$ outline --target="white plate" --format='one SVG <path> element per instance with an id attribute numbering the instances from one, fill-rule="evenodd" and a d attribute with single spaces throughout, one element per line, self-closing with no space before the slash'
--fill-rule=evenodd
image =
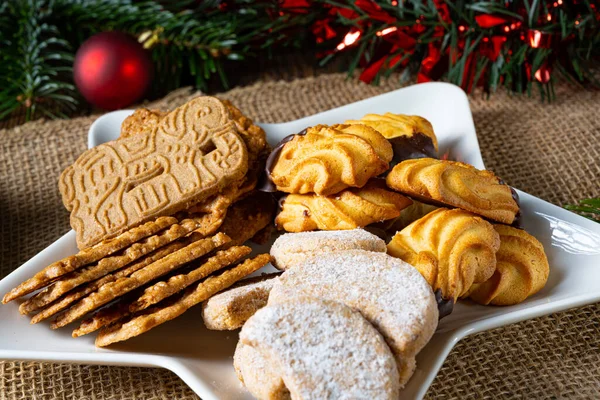
<path id="1" fill-rule="evenodd" d="M 68 328 L 56 331 L 50 330 L 47 323 L 30 326 L 29 319 L 18 314 L 18 302 L 0 306 L 0 358 L 122 365 L 153 366 L 168 368 L 178 375 L 204 400 L 249 398 L 235 376 L 232 366 L 232 357 L 238 332 L 217 332 L 206 330 L 201 320 L 198 306 L 182 316 L 139 337 L 106 349 L 94 348 L 94 335 L 73 339 Z M 548 283 L 542 291 L 519 305 L 508 307 L 488 307 L 463 303 L 457 305 L 452 315 L 442 320 L 432 340 L 417 357 L 418 368 L 402 395 L 405 399 L 422 398 L 452 347 L 466 335 L 600 300 L 600 225 L 520 191 L 524 227 L 544 244 L 551 267 Z M 331 124 L 359 118 L 368 113 L 396 112 L 421 115 L 432 122 L 443 152 L 449 149 L 452 156 L 481 168 L 483 164 L 466 95 L 457 86 L 441 83 L 428 83 L 402 89 L 292 122 L 277 124 L 263 124 L 270 142 L 274 144 L 287 135 L 319 123 Z M 1 281 L 0 295 L 52 262 L 76 252 L 75 237 L 72 230 Z M 132 111 L 117 111 L 98 118 L 89 131 L 89 147 L 117 138 L 121 122 Z"/>

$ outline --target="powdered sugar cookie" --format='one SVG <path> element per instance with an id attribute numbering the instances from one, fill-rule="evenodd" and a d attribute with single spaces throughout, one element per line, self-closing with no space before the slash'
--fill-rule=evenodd
<path id="1" fill-rule="evenodd" d="M 275 283 L 270 294 L 268 305 L 280 304 L 298 296 L 307 296 L 337 301 L 341 302 L 358 311 L 382 334 L 395 356 L 400 375 L 400 384 L 404 385 L 413 374 L 415 367 L 415 356 L 431 338 L 437 326 L 438 318 L 438 311 L 434 294 L 426 281 L 415 268 L 404 262 L 386 254 L 356 250 L 321 254 L 299 263 L 282 274 Z"/>
<path id="2" fill-rule="evenodd" d="M 298 263 L 303 261 L 308 258 L 321 253 L 350 250 L 362 250 L 386 253 L 386 244 L 382 239 L 373 234 L 361 229 L 354 229 L 352 230 L 320 231 L 282 234 L 273 244 L 270 253 L 273 259 L 272 264 L 279 269 L 285 270 Z"/>
<path id="3" fill-rule="evenodd" d="M 268 300 L 269 294 L 275 280 L 281 273 L 273 273 L 258 277 L 245 279 L 228 289 L 213 296 L 202 304 L 202 314 L 205 325 L 208 329 L 215 330 L 234 330 L 239 328 L 258 310 L 266 305 Z"/>
<path id="4" fill-rule="evenodd" d="M 257 399 L 282 400 L 290 400 L 290 394 L 280 374 L 273 368 L 271 360 L 266 358 L 267 356 L 256 349 L 241 342 L 238 342 L 234 355 L 234 368 L 239 379 Z"/>
<path id="5" fill-rule="evenodd" d="M 259 369 L 261 364 L 269 365 L 268 374 L 279 374 L 292 399 L 397 399 L 399 395 L 399 379 L 394 357 L 380 334 L 361 314 L 338 302 L 305 297 L 291 300 L 287 302 L 268 306 L 260 310 L 247 321 L 240 333 L 240 343 L 257 351 L 262 358 L 244 357 L 239 354 L 233 358 L 238 371 Z M 259 392 L 256 387 L 250 385 L 249 390 L 260 399 L 273 398 L 270 393 L 264 393 L 264 385 Z M 274 382 L 271 375 L 270 383 Z"/>

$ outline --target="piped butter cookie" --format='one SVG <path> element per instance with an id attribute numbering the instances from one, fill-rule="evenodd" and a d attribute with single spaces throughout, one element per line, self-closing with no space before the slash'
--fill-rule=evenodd
<path id="1" fill-rule="evenodd" d="M 449 210 L 441 207 L 414 222 L 395 235 L 388 245 L 388 253 L 414 266 L 425 278 L 434 290 L 441 289 L 443 299 L 452 299 L 456 302 L 459 297 L 464 296 L 474 283 L 481 283 L 489 279 L 496 269 L 496 252 L 500 245 L 499 235 L 490 223 L 471 213 L 458 209 Z"/>
<path id="2" fill-rule="evenodd" d="M 502 182 L 493 172 L 485 170 L 479 170 L 470 165 L 459 162 L 426 158 L 403 161 L 394 167 L 387 176 L 386 183 L 391 188 L 412 197 L 425 202 L 434 202 L 463 209 L 501 223 L 512 224 L 519 210 L 519 206 L 510 187 Z"/>
<path id="3" fill-rule="evenodd" d="M 549 264 L 542 244 L 534 237 L 523 230 L 503 225 L 495 225 L 494 229 L 500 234 L 500 247 L 496 254 L 497 262 L 496 270 L 490 279 L 482 283 L 472 285 L 469 291 L 465 296 L 480 304 L 487 305 L 512 305 L 520 303 L 543 288 L 548 280 L 549 272 Z"/>
<path id="4" fill-rule="evenodd" d="M 373 179 L 361 188 L 347 189 L 335 195 L 329 196 L 320 196 L 313 194 L 290 194 L 280 201 L 281 210 L 275 221 L 277 228 L 290 232 L 301 232 L 319 229 L 324 230 L 336 230 L 353 229 L 366 226 L 376 222 L 381 222 L 399 217 L 402 210 L 411 204 L 411 200 L 401 194 L 388 190 L 383 180 Z"/>
<path id="5" fill-rule="evenodd" d="M 350 187 L 363 187 L 370 178 L 380 174 L 388 169 L 392 154 L 391 146 L 380 133 L 367 127 L 351 127 L 347 125 L 328 126 L 319 125 L 307 129 L 305 133 L 296 135 L 284 142 L 275 149 L 267 163 L 269 178 L 278 190 L 288 193 L 330 195 Z"/>

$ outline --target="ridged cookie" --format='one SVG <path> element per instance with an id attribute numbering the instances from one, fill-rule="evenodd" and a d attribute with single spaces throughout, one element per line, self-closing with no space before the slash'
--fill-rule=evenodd
<path id="1" fill-rule="evenodd" d="M 495 230 L 500 234 L 500 247 L 496 254 L 497 262 L 496 271 L 489 280 L 479 284 L 474 284 L 465 296 L 480 304 L 507 305 L 517 304 L 523 301 L 528 297 L 536 293 L 544 287 L 547 281 L 549 273 L 549 264 L 542 244 L 534 237 L 523 230 L 503 225 L 494 225 Z"/>
<path id="2" fill-rule="evenodd" d="M 460 208 L 502 223 L 512 224 L 520 207 L 513 197 L 513 191 L 490 171 L 479 170 L 470 165 L 458 162 L 428 158 L 422 158 L 404 161 L 395 166 L 386 178 L 387 185 L 393 189 L 426 202 L 432 201 Z"/>
<path id="3" fill-rule="evenodd" d="M 359 250 L 386 253 L 386 245 L 384 241 L 373 234 L 361 229 L 353 229 L 355 230 L 321 231 L 283 234 L 276 239 L 271 248 L 270 253 L 273 260 L 272 262 L 275 267 L 282 270 L 286 270 L 308 258 L 325 253 L 338 251 Z"/>
<path id="4" fill-rule="evenodd" d="M 341 302 L 358 311 L 381 333 L 395 356 L 399 372 L 400 383 L 401 387 L 408 381 L 414 372 L 416 355 L 432 337 L 438 322 L 438 309 L 433 291 L 417 270 L 410 265 L 386 254 L 356 250 L 350 251 L 324 253 L 304 261 L 283 273 L 274 284 L 269 297 L 268 306 L 286 302 L 297 296 L 308 296 Z"/>
<path id="5" fill-rule="evenodd" d="M 443 298 L 456 300 L 467 293 L 473 283 L 480 283 L 490 279 L 496 268 L 496 253 L 500 245 L 499 235 L 490 223 L 471 213 L 458 209 L 449 210 L 441 207 L 414 222 L 395 235 L 388 245 L 388 254 L 401 259 L 414 266 L 425 278 L 434 290 L 441 289 Z"/>
<path id="6" fill-rule="evenodd" d="M 205 325 L 208 329 L 215 330 L 232 330 L 240 328 L 254 313 L 267 304 L 270 291 L 276 279 L 281 273 L 273 273 L 254 278 L 251 278 L 240 281 L 235 285 L 228 289 L 215 295 L 202 304 L 202 314 Z"/>
<path id="7" fill-rule="evenodd" d="M 422 117 L 414 115 L 393 114 L 388 112 L 384 114 L 367 114 L 359 120 L 349 120 L 345 123 L 354 124 L 363 124 L 373 128 L 382 134 L 385 138 L 389 139 L 401 136 L 411 137 L 420 134 L 427 136 L 431 139 L 436 151 L 438 150 L 438 145 L 437 138 L 433 130 L 431 123 L 426 119 Z"/>
<path id="8" fill-rule="evenodd" d="M 361 188 L 347 189 L 335 195 L 327 196 L 320 196 L 313 194 L 290 194 L 281 202 L 281 210 L 275 221 L 277 228 L 290 232 L 300 232 L 316 230 L 342 230 L 353 229 L 366 226 L 374 223 L 396 218 L 400 216 L 401 210 L 411 204 L 411 200 L 404 196 L 387 189 L 383 180 L 373 179 Z"/>
<path id="9" fill-rule="evenodd" d="M 437 158 L 438 152 L 438 143 L 432 127 L 429 121 L 419 116 L 393 114 L 391 113 L 386 113 L 382 115 L 378 114 L 367 114 L 360 120 L 345 121 L 348 123 L 355 123 L 367 125 L 377 130 L 390 141 L 393 148 L 394 155 L 390 165 L 393 166 L 404 160 L 411 159 L 428 157 Z"/>
<path id="10" fill-rule="evenodd" d="M 374 130 L 351 128 L 344 125 L 335 127 L 331 126 L 319 125 L 307 129 L 305 134 L 296 135 L 281 148 L 276 150 L 278 155 L 270 168 L 269 177 L 278 190 L 288 193 L 304 194 L 309 193 L 315 193 L 321 195 L 330 195 L 350 187 L 363 187 L 370 178 L 380 174 L 388 169 L 388 164 L 391 159 L 391 146 L 380 133 Z M 351 133 L 346 133 L 340 129 L 345 129 Z"/>
<path id="11" fill-rule="evenodd" d="M 268 373 L 280 376 L 292 399 L 397 399 L 399 395 L 398 373 L 392 353 L 379 333 L 361 314 L 338 302 L 307 298 L 297 298 L 290 301 L 262 308 L 247 321 L 240 333 L 240 343 L 257 351 L 263 359 L 268 360 L 269 369 Z M 257 369 L 266 362 L 253 365 L 251 357 L 233 356 L 237 371 Z M 260 399 L 279 398 L 270 393 L 265 393 L 264 385 L 257 388 L 244 378 L 245 383 L 252 394 Z M 240 367 L 239 363 L 250 363 Z"/>

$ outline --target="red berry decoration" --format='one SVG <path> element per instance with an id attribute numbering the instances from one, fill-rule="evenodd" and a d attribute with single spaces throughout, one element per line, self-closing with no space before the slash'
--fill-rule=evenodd
<path id="1" fill-rule="evenodd" d="M 93 105 L 108 110 L 112 110 L 125 107 L 140 99 L 148 87 L 152 76 L 153 66 L 148 53 L 135 39 L 126 34 L 118 32 L 104 32 L 93 36 L 83 43 L 76 53 L 73 70 L 75 84 L 83 96 Z"/>

